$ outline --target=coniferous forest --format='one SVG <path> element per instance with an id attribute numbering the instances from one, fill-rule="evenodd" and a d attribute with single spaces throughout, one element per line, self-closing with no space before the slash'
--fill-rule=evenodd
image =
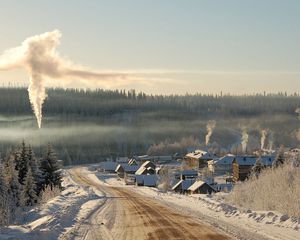
<path id="1" fill-rule="evenodd" d="M 300 122 L 295 111 L 300 105 L 300 97 L 297 93 L 290 95 L 286 93 L 268 94 L 259 94 L 236 96 L 221 93 L 208 95 L 199 94 L 173 95 L 149 95 L 131 90 L 109 90 L 47 89 L 48 96 L 43 107 L 43 118 L 42 129 L 38 129 L 28 98 L 27 88 L 2 87 L 0 91 L 0 145 L 1 159 L 5 158 L 7 148 L 11 147 L 23 140 L 30 144 L 37 154 L 43 154 L 43 149 L 39 146 L 50 143 L 55 147 L 58 157 L 64 160 L 65 165 L 101 161 L 109 157 L 114 157 L 123 155 L 130 156 L 138 154 L 145 154 L 153 145 L 162 143 L 166 144 L 179 143 L 188 138 L 192 138 L 203 146 L 206 133 L 206 125 L 209 120 L 216 120 L 216 127 L 211 137 L 210 144 L 216 148 L 230 151 L 240 146 L 242 129 L 246 129 L 249 135 L 249 149 L 260 148 L 260 133 L 262 129 L 267 129 L 269 133 L 268 140 L 274 147 L 278 147 L 283 143 L 287 146 L 296 147 L 299 143 L 299 137 L 298 130 Z"/>

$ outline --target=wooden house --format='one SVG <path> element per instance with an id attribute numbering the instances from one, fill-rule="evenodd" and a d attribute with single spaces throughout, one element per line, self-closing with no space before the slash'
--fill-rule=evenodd
<path id="1" fill-rule="evenodd" d="M 196 181 L 192 179 L 188 179 L 190 180 L 179 180 L 172 188 L 173 191 L 180 193 L 186 193 L 188 192 L 188 188 Z"/>
<path id="2" fill-rule="evenodd" d="M 198 177 L 198 171 L 190 169 L 189 170 L 185 170 L 181 171 L 180 175 L 180 179 L 183 180 L 185 180 L 194 179 Z"/>
<path id="3" fill-rule="evenodd" d="M 137 175 L 151 175 L 155 174 L 155 170 L 156 166 L 153 162 L 149 161 L 145 161 L 138 169 L 135 173 Z"/>
<path id="4" fill-rule="evenodd" d="M 118 166 L 117 166 L 115 171 L 120 178 L 124 178 L 125 174 L 127 175 L 131 174 L 135 174 L 135 173 L 139 167 L 138 165 L 130 165 L 126 163 L 120 163 L 122 164 L 118 164 Z"/>
<path id="5" fill-rule="evenodd" d="M 216 155 L 213 154 L 206 151 L 200 150 L 196 150 L 194 151 L 189 153 L 185 155 L 184 159 L 186 160 L 184 161 L 192 161 L 196 160 L 198 163 L 198 167 L 201 168 L 207 167 L 207 162 L 211 160 L 213 160 L 217 158 Z"/>
<path id="6" fill-rule="evenodd" d="M 139 186 L 156 187 L 157 185 L 158 179 L 157 175 L 135 175 L 135 183 L 138 187 Z"/>
<path id="7" fill-rule="evenodd" d="M 105 161 L 107 162 L 102 162 L 99 164 L 98 171 L 109 173 L 115 173 L 116 168 L 118 164 L 118 163 L 110 161 Z"/>
<path id="8" fill-rule="evenodd" d="M 251 173 L 252 169 L 256 162 L 259 157 L 264 167 L 272 166 L 272 164 L 275 158 L 274 156 L 264 156 L 260 157 L 254 156 L 236 156 L 233 161 L 232 165 L 233 171 L 233 180 L 234 182 L 246 180 Z"/>
<path id="9" fill-rule="evenodd" d="M 232 174 L 232 165 L 234 158 L 235 160 L 235 155 L 229 154 L 226 155 L 218 159 L 208 161 L 208 167 L 209 171 L 210 171 L 216 175 L 223 175 L 229 173 L 227 174 Z"/>
<path id="10" fill-rule="evenodd" d="M 205 182 L 200 180 L 198 180 L 192 184 L 188 189 L 188 193 L 193 194 L 210 194 L 214 192 L 217 192 L 214 188 Z"/>

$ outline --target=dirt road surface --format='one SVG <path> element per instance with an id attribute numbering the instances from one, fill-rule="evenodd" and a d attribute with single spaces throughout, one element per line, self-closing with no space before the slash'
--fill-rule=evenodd
<path id="1" fill-rule="evenodd" d="M 125 187 L 111 187 L 102 185 L 85 176 L 81 173 L 80 168 L 76 168 L 69 171 L 73 179 L 78 183 L 96 188 L 105 194 L 103 201 L 83 222 L 73 233 L 73 239 L 97 240 L 100 239 L 107 240 L 112 239 L 121 240 L 164 239 L 162 240 L 175 239 L 186 239 L 217 240 L 226 240 L 231 238 L 218 232 L 211 227 L 204 224 L 198 220 L 189 216 L 182 215 L 169 207 L 153 199 L 136 193 Z"/>

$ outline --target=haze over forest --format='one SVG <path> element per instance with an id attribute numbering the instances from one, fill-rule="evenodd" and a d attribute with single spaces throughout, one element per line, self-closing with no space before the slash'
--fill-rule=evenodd
<path id="1" fill-rule="evenodd" d="M 285 93 L 236 96 L 224 95 L 204 95 L 198 94 L 188 95 L 148 95 L 134 91 L 116 90 L 102 90 L 48 89 L 48 96 L 44 105 L 44 113 L 43 128 L 38 129 L 28 98 L 27 88 L 0 88 L 0 127 L 1 131 L 0 142 L 0 151 L 4 157 L 6 147 L 18 144 L 23 139 L 34 147 L 36 152 L 40 152 L 39 146 L 49 142 L 54 145 L 60 158 L 64 159 L 66 164 L 92 162 L 103 160 L 108 157 L 137 155 L 146 153 L 152 144 L 158 144 L 166 141 L 170 143 L 179 142 L 184 138 L 193 137 L 191 144 L 199 143 L 203 148 L 205 146 L 206 126 L 211 119 L 217 122 L 211 137 L 209 147 L 219 150 L 237 151 L 241 149 L 242 133 L 244 128 L 247 132 L 250 138 L 246 149 L 251 150 L 260 148 L 261 131 L 267 129 L 269 134 L 266 140 L 265 147 L 269 149 L 270 141 L 274 142 L 273 148 L 282 144 L 292 147 L 299 146 L 298 135 L 299 121 L 295 111 L 298 107 L 300 98 L 298 94 L 289 95 Z M 174 152 L 163 152 L 160 154 L 174 154 Z"/>

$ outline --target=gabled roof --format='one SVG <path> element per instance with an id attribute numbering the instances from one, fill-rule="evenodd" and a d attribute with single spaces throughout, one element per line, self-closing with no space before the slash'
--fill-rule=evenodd
<path id="1" fill-rule="evenodd" d="M 203 182 L 205 181 L 198 180 L 192 184 L 188 189 L 188 190 L 193 191 L 197 190 L 198 188 L 207 183 Z"/>
<path id="2" fill-rule="evenodd" d="M 272 164 L 275 159 L 275 157 L 273 156 L 264 156 L 260 157 L 254 156 L 236 156 L 234 159 L 234 161 L 238 163 L 240 165 L 255 165 L 256 161 L 260 158 L 263 165 L 268 166 L 272 165 Z"/>
<path id="3" fill-rule="evenodd" d="M 217 165 L 231 165 L 236 156 L 231 154 L 228 154 L 222 157 L 217 160 L 214 161 L 214 164 Z"/>
<path id="4" fill-rule="evenodd" d="M 100 164 L 100 168 L 105 170 L 108 171 L 114 171 L 116 168 L 118 164 L 119 163 L 113 162 L 101 162 Z"/>
<path id="5" fill-rule="evenodd" d="M 213 159 L 217 157 L 213 154 L 206 151 L 200 150 L 194 150 L 196 151 L 186 154 L 186 157 L 200 159 L 205 159 L 203 160 L 209 159 Z"/>
<path id="6" fill-rule="evenodd" d="M 155 170 L 154 167 L 155 169 L 155 165 L 150 161 L 145 161 L 138 169 L 135 174 L 138 175 L 144 174 L 147 170 L 151 170 L 151 169 Z"/>
<path id="7" fill-rule="evenodd" d="M 198 171 L 190 169 L 185 170 L 181 171 L 181 175 L 187 176 L 194 175 L 198 175 Z"/>
<path id="8" fill-rule="evenodd" d="M 172 190 L 174 190 L 179 186 L 181 185 L 181 189 L 184 190 L 186 190 L 196 181 L 192 180 L 181 180 L 175 184 L 172 188 Z"/>
<path id="9" fill-rule="evenodd" d="M 136 165 L 130 165 L 126 163 L 122 163 L 118 165 L 115 171 L 118 172 L 118 170 L 122 167 L 124 170 L 124 172 L 134 172 L 140 167 Z"/>

